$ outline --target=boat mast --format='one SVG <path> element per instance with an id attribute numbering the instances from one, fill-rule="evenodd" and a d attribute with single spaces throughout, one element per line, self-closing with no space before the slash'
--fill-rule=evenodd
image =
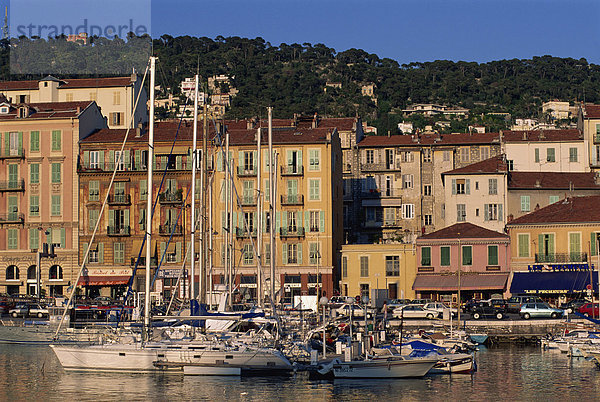
<path id="1" fill-rule="evenodd" d="M 194 110 L 193 135 L 193 143 L 192 154 L 193 158 L 192 163 L 192 181 L 191 185 L 192 189 L 191 218 L 191 240 L 190 251 L 191 259 L 190 268 L 191 282 L 189 287 L 190 291 L 189 297 L 190 301 L 196 298 L 195 275 L 195 248 L 196 212 L 195 206 L 196 182 L 197 161 L 198 157 L 197 152 L 197 140 L 198 106 L 198 76 L 196 73 L 195 78 L 195 87 Z"/>
<path id="2" fill-rule="evenodd" d="M 153 192 L 153 169 L 154 151 L 153 147 L 154 137 L 154 113 L 155 91 L 155 71 L 156 57 L 151 57 L 150 96 L 149 126 L 148 149 L 148 163 L 147 182 L 148 180 L 147 193 L 146 234 L 146 257 L 145 282 L 144 327 L 144 340 L 149 340 L 151 327 L 150 314 L 150 289 L 151 279 L 150 275 L 151 259 L 151 235 Z"/>
<path id="3" fill-rule="evenodd" d="M 257 227 L 257 243 L 256 247 L 257 261 L 257 299 L 259 307 L 263 307 L 263 291 L 262 258 L 262 236 L 263 226 L 262 211 L 261 172 L 262 168 L 261 163 L 261 141 L 262 131 L 260 126 L 257 131 L 257 164 L 258 168 L 257 173 L 257 220 L 258 218 Z"/>
<path id="4" fill-rule="evenodd" d="M 207 99 L 204 100 L 203 107 L 203 130 L 201 164 L 201 210 L 200 219 L 201 240 L 200 249 L 200 281 L 199 285 L 200 297 L 200 303 L 205 304 L 206 300 L 206 263 L 207 248 L 206 239 L 206 210 L 207 178 L 208 170 L 206 154 L 207 154 L 208 119 L 207 112 Z M 204 92 L 208 94 L 208 90 Z"/>
<path id="5" fill-rule="evenodd" d="M 233 174 L 231 171 L 231 167 L 229 156 L 229 143 L 230 137 L 228 131 L 226 134 L 226 146 L 227 174 L 226 181 L 228 192 L 227 191 L 228 205 L 228 224 L 229 230 L 228 234 L 227 249 L 228 256 L 227 263 L 227 273 L 228 271 L 227 279 L 228 301 L 229 308 L 232 306 L 232 284 L 233 266 L 232 262 L 233 258 L 232 246 L 234 234 L 233 221 Z"/>
<path id="6" fill-rule="evenodd" d="M 269 185 L 270 195 L 270 296 L 273 309 L 275 309 L 275 246 L 274 242 L 275 236 L 274 226 L 275 218 L 275 208 L 276 202 L 275 198 L 274 161 L 272 138 L 272 107 L 268 107 L 268 136 L 269 158 L 269 179 L 270 187 Z"/>

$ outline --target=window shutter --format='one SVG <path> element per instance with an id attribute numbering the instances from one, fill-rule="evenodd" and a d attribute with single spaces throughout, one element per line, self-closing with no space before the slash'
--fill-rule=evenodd
<path id="1" fill-rule="evenodd" d="M 85 256 L 88 248 L 88 243 L 86 242 L 85 241 L 82 245 L 82 260 Z M 85 264 L 89 263 L 88 262 L 88 260 L 85 260 Z"/>
<path id="2" fill-rule="evenodd" d="M 324 232 L 325 230 L 325 222 L 324 211 L 319 211 L 320 219 L 320 232 Z"/>
<path id="3" fill-rule="evenodd" d="M 108 226 L 113 226 L 114 224 L 114 210 L 109 210 L 109 222 Z"/>
<path id="4" fill-rule="evenodd" d="M 223 167 L 223 163 L 222 152 L 219 150 L 217 150 L 217 170 L 222 172 L 224 170 Z"/>
<path id="5" fill-rule="evenodd" d="M 109 153 L 109 164 L 112 170 L 113 168 L 114 170 L 115 159 L 115 155 L 114 150 L 110 150 Z"/>
<path id="6" fill-rule="evenodd" d="M 466 179 L 466 194 L 470 194 L 470 179 Z"/>
<path id="7" fill-rule="evenodd" d="M 309 211 L 305 211 L 305 231 L 310 231 L 310 213 Z"/>
<path id="8" fill-rule="evenodd" d="M 302 264 L 302 244 L 300 243 L 298 244 L 297 245 L 297 258 L 298 264 Z"/>
<path id="9" fill-rule="evenodd" d="M 244 167 L 244 153 L 243 151 L 239 151 L 238 166 L 240 169 Z"/>
<path id="10" fill-rule="evenodd" d="M 261 216 L 262 224 L 262 233 L 266 233 L 266 212 L 262 212 Z"/>
<path id="11" fill-rule="evenodd" d="M 257 151 L 254 151 L 252 152 L 253 156 L 253 169 L 254 173 L 258 173 L 258 169 L 257 162 L 258 162 L 257 158 L 258 154 Z"/>
<path id="12" fill-rule="evenodd" d="M 23 134 L 24 133 L 20 132 L 18 134 L 18 148 L 20 153 L 21 151 L 21 150 L 23 146 L 23 142 L 22 140 Z"/>
<path id="13" fill-rule="evenodd" d="M 141 161 L 141 151 L 139 150 L 135 150 L 134 153 L 134 166 L 135 170 L 139 170 L 140 169 Z"/>
<path id="14" fill-rule="evenodd" d="M 543 247 L 544 243 L 544 235 L 540 234 L 538 236 L 538 253 L 541 254 L 545 254 L 544 251 L 545 251 Z"/>
<path id="15" fill-rule="evenodd" d="M 488 209 L 489 204 L 484 204 L 484 220 L 487 221 L 489 220 L 489 216 Z"/>
<path id="16" fill-rule="evenodd" d="M 129 226 L 130 224 L 130 213 L 129 209 L 125 209 L 124 214 L 124 222 L 125 226 Z"/>
<path id="17" fill-rule="evenodd" d="M 288 226 L 287 212 L 283 212 L 282 215 L 282 227 L 285 229 L 283 230 L 287 230 Z"/>
<path id="18" fill-rule="evenodd" d="M 302 154 L 302 150 L 299 150 L 297 153 L 297 159 L 296 163 L 297 167 L 297 172 L 301 172 L 302 167 L 303 163 Z"/>
<path id="19" fill-rule="evenodd" d="M 456 179 L 452 179 L 452 194 L 455 195 L 456 195 L 457 192 L 456 187 Z"/>
<path id="20" fill-rule="evenodd" d="M 278 210 L 276 213 L 276 222 L 275 231 L 278 232 L 280 231 L 280 213 Z"/>
<path id="21" fill-rule="evenodd" d="M 286 243 L 283 243 L 282 248 L 282 264 L 284 264 L 284 265 L 288 263 L 288 248 Z"/>
<path id="22" fill-rule="evenodd" d="M 84 168 L 89 168 L 90 164 L 89 163 L 89 151 L 84 151 Z"/>
<path id="23" fill-rule="evenodd" d="M 60 242 L 61 248 L 65 248 L 66 246 L 66 230 L 65 228 L 61 228 L 60 231 Z"/>
<path id="24" fill-rule="evenodd" d="M 593 232 L 591 234 L 590 247 L 591 245 L 591 255 L 597 255 L 597 250 L 596 252 L 597 246 L 597 234 Z"/>
<path id="25" fill-rule="evenodd" d="M 123 164 L 124 162 L 124 167 L 126 170 L 131 168 L 131 159 L 130 150 L 127 149 L 123 151 L 124 153 L 124 159 Z"/>
<path id="26" fill-rule="evenodd" d="M 549 237 L 548 243 L 549 253 L 547 254 L 553 255 L 554 253 L 554 234 L 550 234 Z"/>
<path id="27" fill-rule="evenodd" d="M 225 211 L 221 211 L 221 227 L 223 231 L 225 231 L 227 227 L 226 216 L 227 216 Z"/>
<path id="28" fill-rule="evenodd" d="M 98 262 L 102 264 L 104 263 L 104 247 L 103 243 L 98 243 Z"/>
<path id="29" fill-rule="evenodd" d="M 101 170 L 104 170 L 105 165 L 104 158 L 104 151 L 99 151 L 99 165 Z"/>
<path id="30" fill-rule="evenodd" d="M 176 168 L 177 170 L 181 170 L 182 168 L 182 157 L 181 155 L 177 155 L 175 158 L 176 164 Z"/>
<path id="31" fill-rule="evenodd" d="M 166 250 L 166 242 L 161 242 L 160 244 L 160 248 L 159 252 L 160 258 L 158 259 L 162 260 L 165 254 Z"/>
<path id="32" fill-rule="evenodd" d="M 498 219 L 499 221 L 503 221 L 503 204 L 498 204 Z"/>
<path id="33" fill-rule="evenodd" d="M 181 262 L 182 252 L 182 244 L 181 242 L 177 242 L 175 246 L 176 246 L 176 262 Z"/>
<path id="34" fill-rule="evenodd" d="M 9 154 L 10 148 L 10 133 L 6 132 L 8 133 L 5 133 L 5 147 L 4 154 L 7 155 Z"/>
<path id="35" fill-rule="evenodd" d="M 293 162 L 292 155 L 292 151 L 289 151 L 288 149 L 287 154 L 287 166 L 292 166 L 292 160 Z"/>

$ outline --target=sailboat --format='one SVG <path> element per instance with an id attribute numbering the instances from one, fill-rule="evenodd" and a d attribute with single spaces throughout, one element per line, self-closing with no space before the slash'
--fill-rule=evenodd
<path id="1" fill-rule="evenodd" d="M 151 341 L 150 297 L 145 297 L 144 320 L 144 329 L 141 340 L 130 336 L 120 336 L 116 342 L 85 346 L 67 346 L 59 344 L 50 345 L 65 370 L 131 372 L 181 371 L 187 374 L 237 375 L 255 373 L 279 374 L 292 372 L 293 368 L 288 359 L 279 351 L 273 348 L 247 345 L 242 343 L 228 342 L 197 336 L 190 340 L 171 340 Z M 153 151 L 154 125 L 155 69 L 156 57 L 150 59 L 150 119 L 148 148 L 148 158 L 152 161 Z M 148 296 L 150 288 L 150 247 L 146 247 L 146 266 L 145 289 Z M 148 211 L 152 211 L 152 164 L 148 164 Z M 147 217 L 146 244 L 151 244 L 151 213 Z"/>

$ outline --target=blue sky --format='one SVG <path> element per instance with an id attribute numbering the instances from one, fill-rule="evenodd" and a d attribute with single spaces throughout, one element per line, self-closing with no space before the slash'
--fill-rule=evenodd
<path id="1" fill-rule="evenodd" d="M 360 48 L 383 57 L 388 57 L 403 63 L 441 59 L 462 60 L 483 62 L 496 59 L 526 58 L 548 54 L 563 57 L 585 58 L 591 62 L 600 63 L 600 0 L 331 0 L 125 0 L 11 0 L 16 4 L 32 3 L 39 6 L 20 7 L 27 10 L 25 16 L 41 24 L 53 19 L 72 20 L 74 25 L 79 24 L 82 16 L 103 20 L 107 24 L 131 16 L 150 26 L 153 38 L 165 34 L 215 37 L 219 36 L 262 37 L 274 45 L 282 43 L 322 43 L 339 51 L 351 48 Z M 112 18 L 109 13 L 101 14 L 96 7 L 107 9 L 112 3 L 117 4 Z M 151 1 L 151 26 L 147 21 Z M 0 6 L 8 5 L 8 0 L 0 0 Z"/>

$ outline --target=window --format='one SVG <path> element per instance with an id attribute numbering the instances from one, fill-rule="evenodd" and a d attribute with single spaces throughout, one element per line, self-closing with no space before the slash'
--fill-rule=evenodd
<path id="1" fill-rule="evenodd" d="M 374 207 L 366 207 L 366 211 L 365 213 L 367 222 L 374 222 L 376 218 L 376 212 Z"/>
<path id="2" fill-rule="evenodd" d="M 488 182 L 489 190 L 489 194 L 492 195 L 496 195 L 497 193 L 497 179 L 489 179 Z"/>
<path id="3" fill-rule="evenodd" d="M 113 242 L 114 262 L 116 264 L 120 264 L 124 263 L 125 247 L 125 243 L 121 242 L 115 242 L 114 244 Z"/>
<path id="4" fill-rule="evenodd" d="M 118 91 L 114 91 L 113 94 L 113 105 L 120 105 L 120 92 Z"/>
<path id="5" fill-rule="evenodd" d="M 457 222 L 462 222 L 466 221 L 466 205 L 464 204 L 457 204 Z"/>
<path id="6" fill-rule="evenodd" d="M 30 216 L 39 216 L 39 196 L 37 195 L 30 195 Z"/>
<path id="7" fill-rule="evenodd" d="M 320 180 L 318 179 L 310 179 L 309 182 L 309 199 L 312 200 L 320 200 Z"/>
<path id="8" fill-rule="evenodd" d="M 450 266 L 450 247 L 448 246 L 443 246 L 441 247 L 440 248 L 440 265 L 443 266 Z"/>
<path id="9" fill-rule="evenodd" d="M 287 262 L 290 264 L 297 264 L 298 262 L 298 244 L 292 243 L 288 244 L 287 245 Z"/>
<path id="10" fill-rule="evenodd" d="M 363 277 L 368 277 L 369 275 L 369 264 L 368 257 L 366 256 L 361 256 L 360 259 L 360 276 Z"/>
<path id="11" fill-rule="evenodd" d="M 360 284 L 360 287 L 361 297 L 364 296 L 370 297 L 369 296 L 369 284 Z"/>
<path id="12" fill-rule="evenodd" d="M 123 125 L 123 113 L 121 112 L 111 112 L 113 113 L 109 113 L 109 125 L 116 126 Z"/>
<path id="13" fill-rule="evenodd" d="M 32 229 L 29 229 L 29 246 L 30 250 L 39 249 L 39 230 L 36 228 Z"/>
<path id="14" fill-rule="evenodd" d="M 89 182 L 89 201 L 99 201 L 99 181 L 95 180 L 93 180 Z"/>
<path id="15" fill-rule="evenodd" d="M 483 146 L 485 147 L 481 147 L 481 160 L 486 160 L 490 158 L 490 147 L 488 146 Z"/>
<path id="16" fill-rule="evenodd" d="M 414 157 L 412 152 L 410 151 L 404 151 L 402 152 L 401 153 L 401 162 L 406 163 L 411 163 L 414 161 Z"/>
<path id="17" fill-rule="evenodd" d="M 445 162 L 449 162 L 451 159 L 451 151 L 446 150 L 444 151 L 443 152 L 443 161 Z"/>
<path id="18" fill-rule="evenodd" d="M 49 280 L 62 280 L 63 278 L 63 270 L 61 266 L 57 265 L 54 265 L 50 267 L 49 272 Z"/>
<path id="19" fill-rule="evenodd" d="M 347 278 L 348 276 L 348 266 L 347 257 L 343 256 L 345 257 L 342 257 L 342 276 L 343 278 Z"/>
<path id="20" fill-rule="evenodd" d="M 148 193 L 147 180 L 145 179 L 139 181 L 140 195 L 140 200 L 147 200 Z"/>
<path id="21" fill-rule="evenodd" d="M 536 163 L 539 163 L 540 161 L 540 155 L 539 148 L 535 148 L 534 152 L 535 154 L 534 158 Z"/>
<path id="22" fill-rule="evenodd" d="M 52 195 L 51 200 L 51 215 L 54 216 L 60 216 L 61 214 L 61 195 Z"/>
<path id="23" fill-rule="evenodd" d="M 400 274 L 400 269 L 399 256 L 386 256 L 386 276 L 399 276 Z"/>
<path id="24" fill-rule="evenodd" d="M 88 211 L 88 216 L 89 230 L 92 231 L 94 230 L 99 217 L 99 210 L 95 209 L 91 209 L 89 210 Z"/>
<path id="25" fill-rule="evenodd" d="M 466 163 L 470 161 L 470 148 L 468 147 L 462 147 L 464 148 L 460 148 L 460 153 L 461 161 L 462 163 Z"/>
<path id="26" fill-rule="evenodd" d="M 254 263 L 254 254 L 253 249 L 251 244 L 245 244 L 243 248 L 243 264 L 246 265 L 250 265 Z"/>
<path id="27" fill-rule="evenodd" d="M 52 163 L 51 166 L 51 178 L 52 183 L 61 183 L 61 164 L 59 163 Z"/>
<path id="28" fill-rule="evenodd" d="M 315 242 L 311 242 L 310 244 L 309 242 L 309 263 L 312 265 L 319 265 L 321 261 L 321 256 L 319 243 Z"/>
<path id="29" fill-rule="evenodd" d="M 320 150 L 318 149 L 311 149 L 313 150 L 309 150 L 309 170 L 312 171 L 319 171 L 320 169 Z"/>
<path id="30" fill-rule="evenodd" d="M 514 169 L 514 161 L 512 160 L 508 160 L 506 161 L 507 165 L 507 170 L 509 171 L 513 171 Z"/>
<path id="31" fill-rule="evenodd" d="M 19 271 L 18 267 L 14 265 L 11 265 L 6 268 L 6 280 L 19 280 L 20 278 Z"/>
<path id="32" fill-rule="evenodd" d="M 38 163 L 34 163 L 30 164 L 30 184 L 38 184 L 39 182 L 39 172 L 40 164 Z"/>
<path id="33" fill-rule="evenodd" d="M 366 163 L 369 164 L 373 164 L 374 162 L 374 150 L 366 150 Z"/>
<path id="34" fill-rule="evenodd" d="M 73 93 L 66 93 L 66 99 L 65 97 L 66 102 L 72 102 L 73 100 Z"/>
<path id="35" fill-rule="evenodd" d="M 125 166 L 125 162 L 126 154 L 127 151 L 114 151 L 114 160 L 112 161 L 116 167 L 117 171 L 123 171 Z M 115 166 L 111 166 L 112 169 Z"/>
<path id="36" fill-rule="evenodd" d="M 421 247 L 421 265 L 424 266 L 431 266 L 431 247 Z"/>
<path id="37" fill-rule="evenodd" d="M 549 203 L 551 204 L 555 203 L 559 201 L 559 196 L 554 195 L 550 195 L 552 196 L 549 196 Z"/>
<path id="38" fill-rule="evenodd" d="M 521 205 L 521 211 L 524 212 L 529 212 L 530 210 L 530 196 L 528 195 L 523 195 L 520 197 Z"/>
<path id="39" fill-rule="evenodd" d="M 472 265 L 472 246 L 462 246 L 462 265 Z"/>
<path id="40" fill-rule="evenodd" d="M 428 148 L 424 148 L 426 149 L 423 149 L 423 162 L 431 162 L 432 160 L 432 150 Z"/>
<path id="41" fill-rule="evenodd" d="M 89 156 L 89 168 L 94 169 L 95 169 L 99 168 L 100 164 L 100 152 L 98 151 L 90 151 Z"/>
<path id="42" fill-rule="evenodd" d="M 424 185 L 423 194 L 426 196 L 431 196 L 432 194 L 432 186 L 430 185 Z"/>
<path id="43" fill-rule="evenodd" d="M 477 180 L 475 183 L 475 190 L 479 190 L 479 183 Z"/>
<path id="44" fill-rule="evenodd" d="M 413 174 L 405 174 L 403 175 L 402 176 L 403 184 L 403 188 L 406 189 L 413 188 L 413 178 L 414 178 Z"/>
<path id="45" fill-rule="evenodd" d="M 578 162 L 578 157 L 577 148 L 569 148 L 569 162 Z"/>
<path id="46" fill-rule="evenodd" d="M 39 131 L 31 131 L 30 134 L 30 151 L 35 152 L 36 152 L 40 151 L 39 144 Z"/>
<path id="47" fill-rule="evenodd" d="M 414 204 L 403 204 L 402 207 L 402 218 L 405 219 L 413 219 L 414 217 Z"/>
<path id="48" fill-rule="evenodd" d="M 11 250 L 18 249 L 18 240 L 19 230 L 17 229 L 7 229 L 7 249 Z"/>
<path id="49" fill-rule="evenodd" d="M 547 162 L 555 162 L 555 149 L 553 148 L 547 148 L 547 156 L 546 158 Z"/>
<path id="50" fill-rule="evenodd" d="M 486 263 L 490 266 L 493 266 L 498 265 L 498 246 L 496 245 L 489 245 L 488 248 L 488 263 Z"/>
<path id="51" fill-rule="evenodd" d="M 470 179 L 452 179 L 452 194 L 470 194 Z"/>
<path id="52" fill-rule="evenodd" d="M 581 247 L 581 233 L 569 233 L 569 244 L 570 262 L 582 262 Z"/>
<path id="53" fill-rule="evenodd" d="M 242 159 L 244 172 L 254 172 L 255 170 L 255 161 L 254 152 L 252 151 L 245 151 L 247 152 L 243 152 L 243 161 Z"/>
<path id="54" fill-rule="evenodd" d="M 145 231 L 146 225 L 146 210 L 147 209 L 143 208 L 139 210 L 139 217 L 140 215 L 139 223 L 139 227 L 140 231 Z"/>
<path id="55" fill-rule="evenodd" d="M 487 221 L 502 220 L 502 204 L 485 204 L 484 207 L 484 220 Z"/>
<path id="56" fill-rule="evenodd" d="M 61 149 L 61 136 L 62 134 L 60 130 L 53 130 L 52 133 L 52 151 L 60 151 Z"/>
<path id="57" fill-rule="evenodd" d="M 315 232 L 324 231 L 324 213 L 321 211 L 310 211 L 309 214 L 309 224 L 310 230 L 311 232 Z"/>
<path id="58" fill-rule="evenodd" d="M 529 257 L 529 234 L 518 234 L 518 256 L 521 257 Z"/>
<path id="59" fill-rule="evenodd" d="M 430 214 L 425 214 L 424 217 L 424 223 L 427 227 L 427 225 L 432 225 L 432 215 Z"/>

